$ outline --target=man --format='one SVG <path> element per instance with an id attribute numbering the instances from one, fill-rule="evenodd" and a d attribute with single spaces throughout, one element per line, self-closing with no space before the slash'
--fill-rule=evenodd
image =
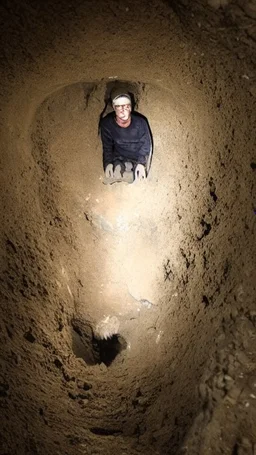
<path id="1" fill-rule="evenodd" d="M 101 136 L 103 147 L 103 165 L 106 178 L 111 178 L 122 179 L 124 172 L 129 172 L 133 171 L 135 180 L 144 180 L 147 175 L 146 169 L 148 165 L 152 149 L 152 143 L 149 128 L 147 122 L 142 116 L 132 113 L 132 104 L 130 95 L 126 93 L 115 96 L 112 102 L 113 112 L 109 114 L 101 120 L 100 129 L 101 127 Z"/>

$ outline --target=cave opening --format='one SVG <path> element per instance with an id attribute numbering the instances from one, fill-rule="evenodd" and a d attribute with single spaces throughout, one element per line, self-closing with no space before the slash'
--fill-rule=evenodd
<path id="1" fill-rule="evenodd" d="M 119 334 L 113 334 L 103 339 L 95 337 L 91 327 L 83 321 L 73 320 L 72 323 L 72 347 L 75 357 L 82 358 L 87 365 L 95 365 L 103 363 L 108 367 L 112 364 L 118 354 L 128 346 L 124 338 Z"/>

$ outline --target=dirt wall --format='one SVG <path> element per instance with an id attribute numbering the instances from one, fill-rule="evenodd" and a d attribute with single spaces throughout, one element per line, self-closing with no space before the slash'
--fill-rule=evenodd
<path id="1" fill-rule="evenodd" d="M 1 123 L 2 244 L 1 275 L 1 376 L 0 395 L 3 426 L 1 431 L 0 454 L 56 454 L 147 453 L 158 454 L 177 453 L 203 402 L 209 404 L 198 385 L 214 375 L 223 327 L 254 308 L 255 286 L 255 180 L 254 167 L 256 115 L 251 72 L 253 67 L 247 56 L 239 61 L 219 42 L 199 38 L 192 25 L 185 30 L 168 3 L 100 3 L 101 7 L 87 3 L 37 5 L 6 3 L 2 5 Z M 104 186 L 102 177 L 101 144 L 97 126 L 109 85 L 119 81 L 135 88 L 136 109 L 147 117 L 153 134 L 154 150 L 152 166 L 145 184 Z M 97 326 L 103 322 L 109 334 L 119 335 L 112 344 L 99 343 L 94 336 Z M 205 428 L 200 419 L 196 421 L 196 435 L 208 431 L 202 453 L 211 445 L 216 448 L 214 429 Z M 239 442 L 232 426 L 233 436 L 220 443 L 229 454 Z M 190 453 L 199 453 L 200 443 L 191 428 L 190 435 Z M 211 20 L 222 11 L 206 8 Z M 214 29 L 209 28 L 210 36 L 214 39 Z M 210 367 L 204 366 L 210 357 Z"/>

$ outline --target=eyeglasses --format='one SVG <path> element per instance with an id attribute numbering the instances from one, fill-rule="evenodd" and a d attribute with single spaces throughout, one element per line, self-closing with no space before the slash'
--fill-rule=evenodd
<path id="1" fill-rule="evenodd" d="M 116 105 L 115 104 L 114 109 L 117 109 L 119 111 L 123 109 L 128 110 L 132 109 L 131 108 L 131 104 L 126 104 L 124 105 Z"/>

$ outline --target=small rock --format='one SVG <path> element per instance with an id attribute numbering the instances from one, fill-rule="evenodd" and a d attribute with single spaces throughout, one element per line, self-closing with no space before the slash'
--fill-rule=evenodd
<path id="1" fill-rule="evenodd" d="M 216 10 L 220 8 L 221 2 L 221 0 L 208 0 L 208 5 L 214 9 L 216 9 Z"/>
<path id="2" fill-rule="evenodd" d="M 205 383 L 201 383 L 199 386 L 199 394 L 203 401 L 207 401 L 206 400 L 208 396 L 208 387 Z"/>
<path id="3" fill-rule="evenodd" d="M 243 365 L 248 366 L 250 364 L 250 360 L 249 359 L 244 352 L 240 351 L 239 350 L 236 354 L 236 358 L 239 363 Z"/>
<path id="4" fill-rule="evenodd" d="M 141 299 L 140 302 L 142 305 L 149 309 L 151 308 L 153 304 L 147 300 L 145 299 Z"/>
<path id="5" fill-rule="evenodd" d="M 238 310 L 235 308 L 234 307 L 231 311 L 231 317 L 234 321 L 237 317 L 238 315 Z"/>
<path id="6" fill-rule="evenodd" d="M 15 353 L 16 352 L 11 351 L 12 357 L 16 365 L 19 365 L 21 361 L 21 357 L 20 355 Z"/>
<path id="7" fill-rule="evenodd" d="M 238 445 L 241 447 L 245 448 L 252 449 L 252 445 L 248 438 L 243 437 L 241 440 L 240 444 Z"/>
<path id="8" fill-rule="evenodd" d="M 16 356 L 16 359 L 15 360 L 17 365 L 19 365 L 21 362 L 21 357 L 18 353 Z"/>
<path id="9" fill-rule="evenodd" d="M 92 385 L 86 382 L 81 380 L 77 380 L 77 384 L 78 388 L 82 389 L 86 391 L 90 390 L 92 387 Z"/>
<path id="10" fill-rule="evenodd" d="M 250 17 L 254 19 L 256 19 L 256 6 L 255 2 L 249 2 L 248 4 L 247 2 L 243 8 L 246 14 Z"/>
<path id="11" fill-rule="evenodd" d="M 253 375 L 249 377 L 248 381 L 248 385 L 250 389 L 253 393 L 256 393 L 256 379 L 255 375 Z"/>
<path id="12" fill-rule="evenodd" d="M 227 371 L 228 375 L 232 377 L 233 376 L 234 376 L 236 372 L 236 368 L 232 365 L 228 365 L 228 367 Z"/>
<path id="13" fill-rule="evenodd" d="M 204 412 L 204 422 L 210 422 L 212 415 L 212 411 L 214 411 L 210 408 L 206 408 Z"/>
<path id="14" fill-rule="evenodd" d="M 215 377 L 214 380 L 215 386 L 219 389 L 223 389 L 225 386 L 225 382 L 224 375 L 221 373 Z"/>
<path id="15" fill-rule="evenodd" d="M 226 340 L 226 337 L 224 332 L 223 332 L 217 337 L 216 341 L 218 345 L 222 343 Z"/>
<path id="16" fill-rule="evenodd" d="M 227 396 L 235 400 L 236 401 L 237 401 L 241 393 L 241 389 L 239 387 L 235 386 L 233 386 L 228 392 Z"/>
<path id="17" fill-rule="evenodd" d="M 234 365 L 235 361 L 235 359 L 234 355 L 230 354 L 228 356 L 228 361 L 230 365 Z"/>
<path id="18" fill-rule="evenodd" d="M 250 440 L 246 438 L 242 438 L 241 443 L 242 446 L 247 447 L 251 447 L 252 445 L 250 441 L 248 441 Z"/>
<path id="19" fill-rule="evenodd" d="M 221 401 L 224 398 L 225 394 L 224 390 L 222 389 L 214 389 L 213 394 L 212 392 L 212 396 L 213 402 L 217 402 L 217 403 Z"/>
<path id="20" fill-rule="evenodd" d="M 223 364 L 226 359 L 226 353 L 224 349 L 223 349 L 218 352 L 217 353 L 217 361 L 221 364 Z"/>
<path id="21" fill-rule="evenodd" d="M 139 397 L 138 400 L 138 404 L 142 406 L 148 403 L 148 398 L 146 397 Z"/>
<path id="22" fill-rule="evenodd" d="M 253 323 L 255 323 L 256 321 L 256 311 L 252 310 L 250 311 L 249 312 L 249 316 Z M 256 84 L 255 86 L 255 97 L 256 95 Z"/>
<path id="23" fill-rule="evenodd" d="M 226 402 L 232 405 L 235 405 L 238 401 L 240 397 L 241 393 L 241 389 L 239 387 L 235 386 L 233 386 L 228 392 L 224 399 L 225 401 Z"/>
<path id="24" fill-rule="evenodd" d="M 237 55 L 240 60 L 243 60 L 245 58 L 245 54 L 243 52 L 239 51 L 238 51 Z"/>
<path id="25" fill-rule="evenodd" d="M 103 363 L 101 363 L 98 367 L 101 373 L 102 372 L 104 373 L 108 371 L 108 367 Z"/>
<path id="26" fill-rule="evenodd" d="M 230 381 L 234 382 L 234 379 L 230 376 L 226 374 L 224 376 L 225 381 L 230 382 Z"/>
<path id="27" fill-rule="evenodd" d="M 247 351 L 251 345 L 250 339 L 246 336 L 244 336 L 244 338 L 242 342 L 242 346 L 245 351 Z"/>
<path id="28" fill-rule="evenodd" d="M 230 342 L 228 345 L 228 348 L 231 350 L 235 350 L 236 348 L 236 344 L 234 342 Z"/>
<path id="29" fill-rule="evenodd" d="M 234 379 L 228 375 L 226 375 L 224 376 L 225 382 L 225 388 L 227 391 L 231 389 L 232 388 L 234 383 Z"/>
<path id="30" fill-rule="evenodd" d="M 248 336 L 253 336 L 255 332 L 255 329 L 253 324 L 247 317 L 245 318 L 240 318 L 237 324 L 237 333 L 238 331 L 241 335 Z"/>
<path id="31" fill-rule="evenodd" d="M 229 404 L 233 406 L 235 405 L 237 401 L 236 399 L 231 397 L 227 395 L 225 398 L 225 402 L 228 404 Z"/>

